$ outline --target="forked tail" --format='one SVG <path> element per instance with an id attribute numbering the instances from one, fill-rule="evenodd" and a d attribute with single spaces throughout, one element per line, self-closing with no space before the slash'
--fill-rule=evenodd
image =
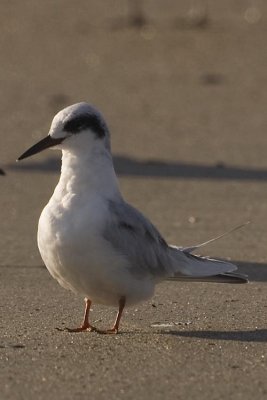
<path id="1" fill-rule="evenodd" d="M 248 222 L 232 229 L 224 234 L 205 242 L 196 246 L 184 248 L 179 248 L 171 245 L 170 248 L 174 262 L 174 266 L 176 266 L 174 275 L 167 280 L 188 281 L 208 282 L 229 283 L 247 283 L 248 280 L 246 275 L 235 273 L 237 266 L 229 262 L 215 259 L 207 257 L 199 256 L 192 254 L 193 251 L 223 237 L 228 234 L 241 228 L 249 223 Z"/>

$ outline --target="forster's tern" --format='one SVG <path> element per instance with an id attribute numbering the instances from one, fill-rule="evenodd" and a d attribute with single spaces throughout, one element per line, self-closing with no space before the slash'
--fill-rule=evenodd
<path id="1" fill-rule="evenodd" d="M 247 282 L 244 276 L 232 273 L 237 267 L 231 263 L 197 256 L 191 253 L 202 245 L 186 248 L 168 245 L 161 235 L 148 219 L 124 200 L 120 192 L 113 166 L 110 144 L 110 134 L 104 119 L 97 109 L 86 103 L 78 103 L 63 109 L 54 118 L 48 135 L 20 156 L 18 161 L 50 147 L 62 150 L 62 167 L 60 179 L 50 200 L 42 212 L 38 228 L 38 245 L 43 260 L 51 275 L 65 288 L 70 289 L 83 295 L 86 302 L 84 320 L 80 327 L 70 331 L 99 331 L 89 323 L 89 314 L 91 303 L 119 306 L 119 310 L 114 326 L 103 333 L 117 333 L 124 305 L 130 305 L 148 299 L 153 295 L 155 284 L 167 279 L 177 280 L 240 283 Z"/>

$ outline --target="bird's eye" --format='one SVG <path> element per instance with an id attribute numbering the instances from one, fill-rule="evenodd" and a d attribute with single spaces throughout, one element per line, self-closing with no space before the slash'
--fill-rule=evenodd
<path id="1" fill-rule="evenodd" d="M 82 130 L 90 128 L 91 124 L 91 120 L 90 116 L 85 115 L 83 116 L 78 116 L 66 122 L 64 129 L 65 131 L 73 133 L 77 133 L 81 131 Z"/>

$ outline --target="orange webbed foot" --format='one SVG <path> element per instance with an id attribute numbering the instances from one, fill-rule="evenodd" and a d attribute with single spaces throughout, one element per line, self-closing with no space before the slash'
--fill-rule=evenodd
<path id="1" fill-rule="evenodd" d="M 79 327 L 75 328 L 65 328 L 64 330 L 69 332 L 72 333 L 86 332 L 90 332 L 99 331 L 95 327 L 89 324 L 84 324 Z"/>

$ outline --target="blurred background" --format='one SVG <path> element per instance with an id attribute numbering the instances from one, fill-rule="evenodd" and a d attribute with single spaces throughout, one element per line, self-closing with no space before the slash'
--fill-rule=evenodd
<path id="1" fill-rule="evenodd" d="M 1 21 L 0 36 L 1 62 L 0 66 L 1 88 L 0 108 L 1 128 L 0 167 L 2 171 L 0 205 L 1 226 L 0 245 L 0 265 L 38 265 L 42 264 L 36 245 L 37 220 L 42 209 L 47 202 L 58 179 L 60 168 L 60 154 L 48 151 L 16 165 L 15 160 L 28 147 L 47 134 L 54 114 L 67 105 L 81 101 L 87 101 L 97 106 L 106 118 L 112 132 L 112 149 L 124 196 L 151 218 L 168 241 L 181 245 L 186 245 L 205 240 L 247 220 L 252 220 L 252 224 L 234 235 L 235 245 L 230 238 L 215 243 L 210 251 L 214 254 L 242 261 L 266 262 L 266 196 L 267 165 L 266 152 L 267 54 L 266 50 L 267 30 L 267 3 L 262 0 L 127 0 L 91 1 L 48 0 L 44 2 L 31 0 L 23 1 L 1 1 L 0 8 Z"/>
<path id="2" fill-rule="evenodd" d="M 0 320 L 1 400 L 39 399 L 78 400 L 90 395 L 93 399 L 174 399 L 263 400 L 266 396 L 266 351 L 267 213 L 267 111 L 267 2 L 263 0 L 74 0 L 1 0 L 0 5 L 0 116 L 1 124 L 0 147 L 0 294 Z M 158 286 L 153 299 L 124 312 L 121 335 L 72 334 L 55 329 L 79 324 L 83 306 L 81 298 L 61 288 L 43 267 L 36 241 L 38 218 L 54 189 L 60 174 L 60 153 L 47 151 L 19 163 L 14 162 L 26 149 L 47 134 L 54 114 L 64 107 L 80 101 L 91 102 L 101 110 L 111 130 L 114 161 L 124 197 L 148 216 L 170 243 L 187 246 L 207 240 L 249 220 L 251 224 L 204 248 L 203 254 L 233 260 L 252 282 L 248 285 L 180 284 L 165 282 Z M 107 327 L 115 315 L 115 309 L 96 306 L 92 314 L 92 322 Z"/>

